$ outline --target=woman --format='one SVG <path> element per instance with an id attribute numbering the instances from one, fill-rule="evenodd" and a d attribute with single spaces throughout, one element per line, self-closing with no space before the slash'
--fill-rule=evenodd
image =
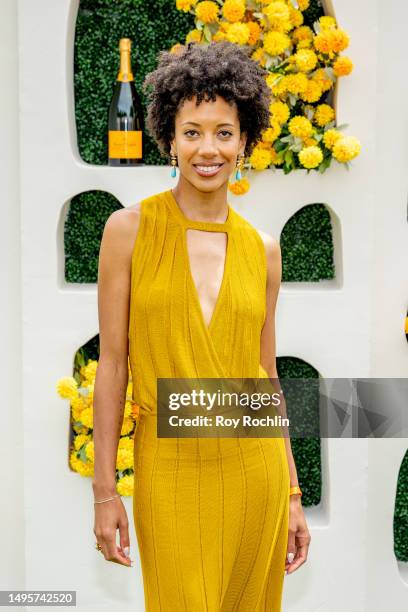
<path id="1" fill-rule="evenodd" d="M 133 398 L 140 408 L 134 443 L 134 519 L 143 573 L 146 609 L 150 611 L 223 612 L 236 611 L 280 611 L 284 572 L 293 573 L 306 559 L 310 539 L 301 504 L 301 496 L 289 438 L 164 438 L 157 435 L 157 378 L 276 377 L 274 314 L 281 276 L 280 248 L 275 238 L 258 231 L 226 202 L 229 177 L 251 150 L 269 124 L 270 91 L 265 82 L 265 71 L 252 61 L 244 49 L 225 41 L 206 45 L 191 43 L 176 52 L 161 52 L 158 68 L 147 76 L 144 87 L 153 86 L 146 125 L 163 153 L 171 155 L 172 170 L 179 165 L 178 185 L 110 215 L 105 227 L 100 252 L 98 287 L 100 326 L 100 355 L 95 388 L 94 442 L 96 459 L 93 486 L 95 498 L 95 535 L 105 559 L 130 566 L 127 516 L 120 497 L 115 495 L 115 470 L 117 443 L 122 421 L 129 357 L 133 381 Z M 120 546 L 116 545 L 116 528 L 120 529 Z"/>

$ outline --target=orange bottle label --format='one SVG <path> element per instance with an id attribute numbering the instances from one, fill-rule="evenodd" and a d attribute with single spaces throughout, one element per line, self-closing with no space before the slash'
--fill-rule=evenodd
<path id="1" fill-rule="evenodd" d="M 115 158 L 124 159 L 129 158 L 133 159 L 138 158 L 142 158 L 142 130 L 134 131 L 119 131 L 109 130 L 108 134 L 109 158 Z"/>

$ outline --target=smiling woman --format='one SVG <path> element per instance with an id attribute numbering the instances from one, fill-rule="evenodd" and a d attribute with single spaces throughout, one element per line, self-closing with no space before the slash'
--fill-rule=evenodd
<path id="1" fill-rule="evenodd" d="M 128 334 L 128 351 L 133 381 L 133 400 L 141 407 L 134 442 L 134 493 L 133 512 L 143 574 L 146 609 L 152 612 L 191 612 L 280 611 L 285 568 L 292 571 L 305 560 L 308 538 L 298 490 L 291 496 L 290 486 L 298 483 L 289 441 L 282 437 L 268 438 L 216 437 L 158 437 L 157 384 L 158 378 L 276 378 L 274 311 L 282 271 L 278 241 L 255 228 L 231 207 L 226 198 L 229 177 L 240 157 L 250 150 L 269 121 L 269 92 L 261 68 L 233 43 L 221 42 L 202 46 L 191 43 L 178 55 L 162 52 L 158 68 L 145 81 L 154 85 L 147 123 L 163 150 L 178 160 L 180 174 L 176 187 L 152 195 L 110 217 L 102 239 L 98 285 L 100 316 L 101 362 L 111 362 L 125 353 L 124 338 Z M 114 405 L 97 411 L 93 432 L 108 431 Z M 96 492 L 103 493 L 103 463 L 102 442 L 95 454 Z M 97 509 L 96 524 L 115 523 L 119 512 L 114 506 L 110 514 Z M 302 528 L 303 541 L 288 540 L 290 511 L 294 525 Z M 298 553 L 292 566 L 286 560 L 286 552 Z"/>

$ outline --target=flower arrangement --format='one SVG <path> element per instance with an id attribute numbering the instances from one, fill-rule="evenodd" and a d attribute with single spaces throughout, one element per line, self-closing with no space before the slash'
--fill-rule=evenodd
<path id="1" fill-rule="evenodd" d="M 346 76 L 352 72 L 353 64 L 350 58 L 339 54 L 349 45 L 349 35 L 339 27 L 333 17 L 324 15 L 314 21 L 312 27 L 304 23 L 304 13 L 314 0 L 176 0 L 177 10 L 194 13 L 196 27 L 187 34 L 185 42 L 193 41 L 204 44 L 214 41 L 225 40 L 252 48 L 251 58 L 268 71 L 266 81 L 271 90 L 270 125 L 264 132 L 245 164 L 245 171 L 281 167 L 285 174 L 297 169 L 313 170 L 323 173 L 334 160 L 349 169 L 350 161 L 360 153 L 361 145 L 357 138 L 341 133 L 347 124 L 336 126 L 335 111 L 329 99 L 338 78 Z M 249 191 L 249 181 L 244 175 L 241 179 L 229 184 L 229 188 L 236 196 Z M 169 50 L 175 53 L 180 46 L 179 42 Z"/>
<path id="2" fill-rule="evenodd" d="M 98 361 L 90 359 L 86 364 L 82 353 L 77 358 L 78 368 L 73 376 L 62 377 L 57 383 L 57 392 L 61 398 L 70 400 L 71 412 L 72 442 L 70 446 L 70 453 L 69 462 L 71 469 L 86 477 L 94 475 L 94 445 L 92 436 L 93 426 L 93 396 L 96 373 Z M 125 496 L 133 495 L 134 476 L 133 461 L 133 449 L 135 425 L 139 414 L 139 406 L 132 401 L 132 377 L 128 360 L 128 369 L 129 375 L 123 421 L 119 440 L 116 467 L 116 483 L 118 494 Z"/>

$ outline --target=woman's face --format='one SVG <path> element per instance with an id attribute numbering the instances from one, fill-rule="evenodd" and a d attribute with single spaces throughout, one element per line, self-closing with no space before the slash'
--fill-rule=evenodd
<path id="1" fill-rule="evenodd" d="M 228 182 L 236 167 L 237 156 L 244 153 L 247 136 L 240 132 L 240 126 L 236 104 L 231 105 L 223 98 L 217 95 L 215 101 L 208 101 L 204 100 L 196 107 L 196 96 L 189 100 L 185 100 L 177 112 L 175 120 L 175 137 L 171 143 L 171 153 L 177 155 L 179 168 L 181 175 L 201 191 L 211 191 L 219 189 L 223 184 Z"/>

